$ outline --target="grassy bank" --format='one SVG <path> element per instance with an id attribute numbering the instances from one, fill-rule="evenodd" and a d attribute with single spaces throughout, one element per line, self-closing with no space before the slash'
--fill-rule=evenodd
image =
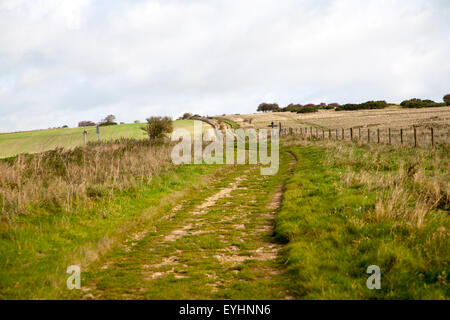
<path id="1" fill-rule="evenodd" d="M 279 239 L 287 243 L 283 254 L 291 280 L 291 290 L 298 298 L 311 299 L 448 299 L 450 295 L 449 286 L 449 224 L 449 149 L 430 150 L 393 148 L 388 146 L 359 146 L 352 144 L 345 144 L 298 142 L 293 139 L 287 143 L 289 150 L 299 159 L 294 174 L 287 184 L 282 209 L 277 218 L 276 234 Z M 381 290 L 369 290 L 366 286 L 366 268 L 371 265 L 378 265 L 381 269 Z"/>
<path id="2" fill-rule="evenodd" d="M 240 125 L 234 121 L 228 118 L 222 117 L 217 117 L 216 119 L 227 124 L 230 128 L 236 130 L 240 128 Z"/>
<path id="3" fill-rule="evenodd" d="M 168 149 L 163 147 L 153 147 L 145 141 L 132 141 L 122 140 L 88 148 L 82 148 L 69 151 L 52 151 L 44 154 L 23 156 L 1 164 L 0 199 L 2 209 L 0 229 L 0 299 L 58 298 L 65 285 L 67 266 L 74 264 L 84 267 L 115 246 L 123 242 L 125 236 L 149 226 L 158 215 L 168 211 L 185 192 L 203 188 L 202 177 L 216 170 L 216 166 L 173 166 L 169 164 Z"/>

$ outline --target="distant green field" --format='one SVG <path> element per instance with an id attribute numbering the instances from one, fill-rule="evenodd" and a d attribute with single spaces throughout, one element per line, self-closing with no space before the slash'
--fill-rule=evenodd
<path id="1" fill-rule="evenodd" d="M 71 148 L 82 145 L 84 140 L 82 134 L 85 129 L 88 133 L 87 138 L 88 141 L 97 141 L 96 127 L 88 127 L 86 128 L 77 128 L 55 129 L 30 131 L 14 133 L 8 133 L 0 134 L 0 158 L 4 158 L 16 155 L 22 153 L 36 153 L 41 152 L 59 147 L 67 148 Z M 130 138 L 141 139 L 145 138 L 144 132 L 140 128 L 145 124 L 141 123 L 125 124 L 113 126 L 100 127 L 100 135 L 102 140 L 110 140 L 120 138 Z M 194 120 L 178 120 L 174 122 L 174 129 L 180 128 L 184 128 L 192 132 Z M 209 126 L 203 122 L 203 128 L 205 129 Z"/>

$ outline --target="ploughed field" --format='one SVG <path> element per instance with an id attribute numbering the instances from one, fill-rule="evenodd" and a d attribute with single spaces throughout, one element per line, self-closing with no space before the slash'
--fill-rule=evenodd
<path id="1" fill-rule="evenodd" d="M 325 130 L 346 129 L 352 128 L 357 129 L 371 129 L 373 133 L 379 128 L 383 134 L 390 128 L 397 134 L 401 127 L 407 130 L 412 130 L 413 125 L 417 127 L 419 131 L 429 135 L 429 128 L 433 127 L 438 141 L 449 143 L 450 117 L 450 107 L 443 107 L 414 109 L 402 108 L 398 106 L 393 106 L 385 109 L 346 111 L 320 110 L 316 113 L 299 114 L 288 112 L 262 113 L 255 114 L 229 115 L 226 117 L 243 127 L 267 128 L 272 121 L 277 124 L 281 122 L 284 128 L 304 128 L 311 127 Z"/>

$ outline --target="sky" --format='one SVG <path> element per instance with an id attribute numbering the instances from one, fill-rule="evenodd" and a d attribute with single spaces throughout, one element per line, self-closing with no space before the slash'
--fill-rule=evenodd
<path id="1" fill-rule="evenodd" d="M 415 97 L 441 101 L 444 94 L 450 93 L 450 0 L 147 0 L 0 0 L 0 132 L 40 129 L 65 125 L 74 126 L 81 120 L 99 121 L 109 114 L 115 114 L 118 121 L 130 122 L 158 115 L 176 118 L 186 112 L 207 115 L 255 112 L 260 102 L 277 103 L 282 107 L 290 103 L 356 103 L 371 100 L 385 100 L 396 103 Z"/>

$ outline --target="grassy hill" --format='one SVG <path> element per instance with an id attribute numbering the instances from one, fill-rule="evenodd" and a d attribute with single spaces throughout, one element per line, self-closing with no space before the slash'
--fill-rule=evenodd
<path id="1" fill-rule="evenodd" d="M 4 158 L 16 155 L 22 153 L 37 153 L 53 149 L 59 147 L 68 148 L 72 148 L 83 144 L 83 131 L 87 130 L 88 134 L 87 137 L 88 141 L 97 141 L 96 127 L 88 127 L 86 128 L 74 128 L 58 129 L 40 130 L 0 134 L 0 158 Z M 101 140 L 111 140 L 123 137 L 141 139 L 145 138 L 143 131 L 139 128 L 145 125 L 143 123 L 123 124 L 114 126 L 100 127 Z M 188 130 L 193 130 L 193 120 L 178 120 L 174 122 L 174 128 L 184 128 Z M 204 129 L 208 125 L 204 123 Z"/>

